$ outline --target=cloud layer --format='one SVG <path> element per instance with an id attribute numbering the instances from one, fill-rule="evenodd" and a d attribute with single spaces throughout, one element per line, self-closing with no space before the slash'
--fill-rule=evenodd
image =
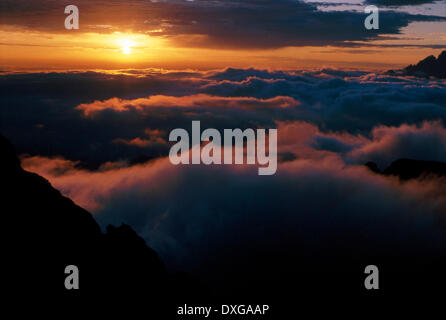
<path id="1" fill-rule="evenodd" d="M 271 71 L 251 69 L 228 69 L 215 72 L 167 72 L 156 70 L 127 70 L 117 73 L 74 73 L 8 74 L 0 76 L 2 88 L 1 130 L 15 143 L 20 152 L 44 156 L 60 156 L 78 161 L 84 166 L 95 168 L 106 162 L 124 161 L 137 162 L 168 155 L 168 133 L 175 128 L 190 128 L 192 120 L 200 120 L 203 128 L 273 128 L 280 122 L 293 121 L 311 124 L 319 133 L 310 143 L 314 149 L 343 153 L 351 152 L 358 161 L 378 159 L 377 153 L 370 145 L 366 150 L 363 141 L 383 144 L 386 129 L 394 135 L 400 129 L 410 141 L 416 140 L 418 135 L 431 139 L 438 148 L 404 148 L 390 147 L 394 140 L 386 140 L 390 154 L 379 157 L 387 162 L 404 155 L 429 160 L 444 160 L 441 130 L 445 120 L 446 83 L 441 81 L 392 76 L 354 71 L 331 70 L 301 71 Z M 339 138 L 344 133 L 357 141 L 352 144 Z M 403 140 L 402 133 L 396 140 Z"/>
<path id="2" fill-rule="evenodd" d="M 81 32 L 91 32 L 108 33 L 125 30 L 167 39 L 177 46 L 194 47 L 243 49 L 254 48 L 276 48 L 292 46 L 358 46 L 353 42 L 375 40 L 380 35 L 400 34 L 402 28 L 414 21 L 438 21 L 442 18 L 425 15 L 414 15 L 388 10 L 380 12 L 380 29 L 373 31 L 366 30 L 363 26 L 365 13 L 348 10 L 336 11 L 319 11 L 316 5 L 302 1 L 286 0 L 223 0 L 211 1 L 203 0 L 187 1 L 179 0 L 157 1 L 134 0 L 130 3 L 121 1 L 95 1 L 79 0 L 76 4 L 80 9 L 82 16 Z M 63 9 L 70 1 L 51 1 L 8 0 L 3 4 L 2 25 L 21 26 L 32 29 L 59 33 L 63 31 Z M 23 11 L 27 12 L 26 19 L 23 18 Z M 405 4 L 400 2 L 395 5 Z"/>
<path id="3" fill-rule="evenodd" d="M 219 282 L 232 275 L 234 270 L 249 273 L 246 266 L 256 266 L 257 270 L 262 270 L 263 260 L 273 256 L 307 257 L 314 259 L 348 256 L 359 258 L 381 256 L 403 257 L 420 254 L 439 255 L 446 237 L 441 222 L 446 206 L 445 181 L 440 179 L 417 181 L 402 184 L 396 180 L 376 175 L 361 166 L 346 165 L 339 157 L 327 153 L 317 159 L 304 158 L 281 163 L 275 176 L 258 178 L 255 168 L 243 166 L 212 167 L 202 166 L 174 167 L 164 158 L 144 164 L 103 169 L 93 172 L 74 168 L 76 164 L 63 162 L 59 159 L 33 158 L 25 159 L 23 163 L 26 168 L 47 177 L 57 188 L 80 204 L 92 210 L 102 225 L 128 223 L 163 257 L 170 269 L 188 271 L 205 279 Z M 311 265 L 315 260 L 299 261 L 300 266 Z M 226 285 L 234 285 L 230 280 Z"/>
<path id="4" fill-rule="evenodd" d="M 421 253 L 434 257 L 441 252 L 445 237 L 442 222 L 446 208 L 445 180 L 435 177 L 404 182 L 374 174 L 362 165 L 373 160 L 382 168 L 399 158 L 446 161 L 446 83 L 442 81 L 343 70 L 275 71 L 248 69 L 228 69 L 214 72 L 169 72 L 157 70 L 124 70 L 117 72 L 6 74 L 0 76 L 2 95 L 1 130 L 20 150 L 24 167 L 45 177 L 64 194 L 93 212 L 102 225 L 126 223 L 132 226 L 163 258 L 172 269 L 186 270 L 204 277 L 224 279 L 250 265 L 266 265 L 262 259 L 273 256 L 299 257 L 299 263 L 310 263 L 311 257 L 387 255 L 391 257 Z M 169 149 L 168 134 L 174 128 L 190 129 L 192 120 L 200 120 L 203 128 L 278 128 L 279 167 L 275 176 L 258 177 L 256 166 L 173 166 L 166 157 Z"/>

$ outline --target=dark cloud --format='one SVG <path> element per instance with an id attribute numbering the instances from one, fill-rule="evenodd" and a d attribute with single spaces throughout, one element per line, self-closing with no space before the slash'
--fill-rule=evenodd
<path id="1" fill-rule="evenodd" d="M 341 140 L 335 137 L 330 136 L 326 136 L 316 135 L 314 138 L 314 143 L 313 145 L 316 149 L 321 150 L 325 150 L 338 153 L 344 153 L 352 150 L 354 148 L 353 147 L 345 143 Z"/>
<path id="2" fill-rule="evenodd" d="M 417 123 L 422 119 L 426 120 L 445 119 L 445 88 L 442 82 L 434 81 L 430 83 L 409 78 L 397 77 L 390 77 L 377 74 L 362 75 L 358 73 L 345 74 L 344 71 L 330 71 L 324 70 L 314 73 L 289 74 L 285 77 L 277 73 L 273 79 L 267 78 L 249 77 L 252 71 L 248 71 L 248 78 L 241 81 L 221 81 L 216 84 L 209 84 L 204 86 L 205 91 L 210 94 L 236 96 L 253 96 L 261 98 L 267 98 L 275 96 L 290 96 L 301 102 L 301 106 L 296 110 L 298 112 L 297 119 L 313 122 L 324 128 L 334 130 L 367 131 L 377 124 L 396 125 L 403 123 Z"/>
<path id="3" fill-rule="evenodd" d="M 148 125 L 136 114 L 128 114 L 123 120 L 116 114 L 102 115 L 103 128 L 97 126 L 98 122 L 84 120 L 81 111 L 74 109 L 78 104 L 117 97 L 130 99 L 157 93 L 163 93 L 169 95 L 183 95 L 194 90 L 200 82 L 189 78 L 192 74 L 188 73 L 172 75 L 146 70 L 143 76 L 89 72 L 75 73 L 8 74 L 1 77 L 1 131 L 15 143 L 19 151 L 32 154 L 61 155 L 71 159 L 77 159 L 90 166 L 97 166 L 106 161 L 118 160 L 122 157 L 139 158 L 142 154 L 140 149 L 130 145 L 117 144 L 112 141 L 119 138 L 132 140 L 136 137 L 146 137 L 144 133 Z M 166 147 L 159 146 L 142 155 L 153 157 L 166 152 Z"/>
<path id="4" fill-rule="evenodd" d="M 380 6 L 402 6 L 419 5 L 437 2 L 444 1 L 442 0 L 366 0 L 367 5 L 368 4 L 372 4 Z"/>
<path id="5" fill-rule="evenodd" d="M 254 48 L 274 48 L 292 46 L 324 46 L 328 45 L 339 46 L 356 46 L 353 42 L 374 40 L 380 35 L 397 34 L 412 21 L 440 21 L 444 18 L 390 11 L 380 12 L 380 30 L 365 30 L 364 25 L 365 13 L 350 11 L 318 11 L 314 4 L 291 0 L 226 0 L 208 1 L 204 0 L 188 1 L 148 1 L 138 0 L 130 2 L 124 1 L 89 1 L 81 0 L 77 3 L 81 12 L 81 32 L 99 32 L 130 31 L 144 33 L 158 37 L 165 37 L 177 45 L 188 47 L 206 47 L 239 49 Z M 7 0 L 2 9 L 2 24 L 23 26 L 37 30 L 45 30 L 53 32 L 66 32 L 63 28 L 63 8 L 70 1 L 39 1 Z M 23 12 L 28 13 L 24 19 Z"/>

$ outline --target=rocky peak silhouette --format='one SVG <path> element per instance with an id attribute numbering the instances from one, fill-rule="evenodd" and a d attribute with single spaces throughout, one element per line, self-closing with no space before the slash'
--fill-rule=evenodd
<path id="1" fill-rule="evenodd" d="M 421 77 L 434 77 L 442 79 L 446 77 L 446 50 L 441 52 L 437 59 L 433 54 L 420 61 L 414 65 L 410 65 L 401 70 L 390 70 L 386 73 L 393 75 L 405 75 Z"/>
<path id="2" fill-rule="evenodd" d="M 403 180 L 407 180 L 434 176 L 439 177 L 446 177 L 446 163 L 435 161 L 429 161 L 409 159 L 398 159 L 390 164 L 390 165 L 382 171 L 378 168 L 377 164 L 373 162 L 368 162 L 364 165 L 367 167 L 373 172 L 384 175 L 389 176 L 396 176 Z"/>
<path id="3" fill-rule="evenodd" d="M 158 256 L 132 228 L 124 224 L 118 227 L 108 226 L 104 234 L 91 214 L 53 188 L 48 181 L 36 174 L 23 170 L 11 144 L 4 137 L 0 136 L 0 147 L 2 151 L 1 164 L 3 190 L 1 203 L 3 223 L 7 239 L 5 263 L 7 271 L 7 285 L 10 293 L 21 297 L 28 294 L 33 294 L 41 299 L 80 296 L 96 301 L 119 298 L 120 302 L 127 301 L 143 301 L 148 314 L 161 314 L 164 306 L 175 301 L 175 293 L 184 292 L 189 297 L 199 292 L 191 278 L 184 274 L 171 276 Z M 64 285 L 65 269 L 69 264 L 79 267 L 79 290 L 67 290 Z M 185 286 L 189 290 L 182 290 L 181 286 Z"/>

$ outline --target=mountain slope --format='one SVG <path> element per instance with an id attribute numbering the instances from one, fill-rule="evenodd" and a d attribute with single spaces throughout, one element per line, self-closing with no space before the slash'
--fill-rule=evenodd
<path id="1" fill-rule="evenodd" d="M 7 289 L 13 295 L 22 298 L 27 295 L 32 295 L 33 299 L 53 301 L 63 298 L 83 297 L 95 302 L 119 299 L 120 303 L 127 301 L 143 301 L 148 314 L 159 314 L 167 304 L 172 303 L 185 285 L 189 297 L 199 290 L 188 276 L 172 276 L 167 273 L 163 263 L 155 252 L 127 224 L 119 227 L 108 226 L 105 235 L 91 214 L 60 194 L 48 181 L 34 173 L 27 172 L 22 169 L 12 146 L 4 137 L 0 136 L 0 147 L 3 155 L 0 159 L 0 168 L 2 176 L 2 197 L 1 201 L 3 234 L 6 238 L 6 256 L 4 260 L 7 272 Z M 67 290 L 64 285 L 66 275 L 64 272 L 67 265 L 76 265 L 79 269 L 79 290 Z"/>
<path id="2" fill-rule="evenodd" d="M 446 51 L 443 51 L 437 58 L 432 55 L 425 58 L 414 65 L 411 64 L 402 70 L 392 70 L 388 71 L 388 74 L 406 75 L 410 76 L 427 77 L 431 76 L 442 79 L 446 78 Z"/>

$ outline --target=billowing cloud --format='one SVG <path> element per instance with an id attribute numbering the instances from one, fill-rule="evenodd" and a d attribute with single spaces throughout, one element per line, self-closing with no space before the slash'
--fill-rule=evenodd
<path id="1" fill-rule="evenodd" d="M 424 123 L 420 126 L 412 125 L 403 125 L 399 127 L 386 127 L 380 126 L 372 130 L 372 140 L 351 152 L 349 155 L 360 161 L 374 161 L 383 166 L 385 166 L 395 159 L 400 158 L 407 158 L 423 160 L 441 161 L 446 162 L 446 130 L 440 122 Z"/>
<path id="2" fill-rule="evenodd" d="M 250 267 L 246 274 L 252 274 L 252 265 L 270 267 L 276 256 L 297 258 L 299 264 L 313 263 L 313 258 L 386 256 L 397 257 L 420 253 L 433 257 L 444 252 L 445 234 L 442 225 L 446 204 L 444 179 L 432 177 L 404 182 L 374 173 L 362 165 L 368 161 L 375 161 L 382 168 L 400 157 L 445 161 L 446 81 L 343 70 L 281 71 L 246 69 L 228 69 L 211 72 L 167 72 L 160 70 L 124 70 L 117 72 L 6 74 L 1 76 L 1 131 L 14 142 L 22 156 L 23 167 L 46 177 L 57 189 L 94 213 L 102 225 L 128 223 L 163 257 L 169 267 L 216 279 L 231 278 L 232 271 Z M 192 120 L 200 120 L 202 128 L 278 128 L 278 170 L 274 176 L 258 176 L 257 166 L 238 165 L 216 166 L 173 166 L 166 157 L 169 151 L 168 135 L 173 128 L 190 129 Z"/>
<path id="3" fill-rule="evenodd" d="M 2 92 L 1 127 L 3 133 L 14 142 L 20 152 L 44 156 L 59 156 L 77 161 L 84 167 L 97 168 L 106 162 L 127 161 L 131 163 L 144 161 L 167 155 L 169 149 L 168 134 L 174 128 L 190 129 L 192 120 L 200 120 L 203 128 L 276 128 L 278 123 L 290 121 L 307 123 L 314 135 L 307 143 L 313 147 L 308 152 L 356 153 L 352 159 L 368 161 L 367 155 L 379 162 L 391 161 L 393 156 L 415 156 L 429 155 L 436 159 L 442 159 L 440 150 L 436 156 L 430 152 L 396 152 L 385 157 L 369 150 L 357 151 L 365 139 L 377 143 L 376 131 L 379 126 L 400 128 L 403 124 L 420 127 L 427 121 L 439 121 L 437 126 L 442 127 L 446 118 L 446 85 L 444 81 L 352 71 L 326 69 L 311 71 L 276 71 L 230 68 L 222 71 L 204 72 L 167 72 L 160 70 L 124 70 L 120 72 L 9 74 L 0 76 Z M 304 130 L 290 137 L 296 141 L 309 134 Z M 288 159 L 297 150 L 283 150 L 283 159 Z M 356 141 L 345 140 L 348 135 Z"/>
<path id="4" fill-rule="evenodd" d="M 338 157 L 348 164 L 364 164 L 370 161 L 375 162 L 383 169 L 396 159 L 407 158 L 421 160 L 446 162 L 446 130 L 441 122 L 425 122 L 419 125 L 411 125 L 403 124 L 397 127 L 378 126 L 371 130 L 370 137 L 359 134 L 352 134 L 345 132 L 321 132 L 317 126 L 304 122 L 282 122 L 278 124 L 279 136 L 279 152 L 292 153 L 296 158 L 305 159 L 318 159 Z"/>
<path id="5" fill-rule="evenodd" d="M 244 266 L 262 268 L 262 259 L 283 254 L 289 257 L 312 257 L 308 261 L 299 259 L 299 264 L 306 265 L 321 257 L 346 256 L 354 253 L 355 257 L 382 255 L 401 256 L 420 253 L 435 252 L 445 240 L 440 217 L 446 206 L 446 194 L 437 191 L 445 184 L 441 180 L 415 181 L 403 184 L 394 179 L 376 175 L 362 166 L 346 165 L 339 157 L 327 154 L 319 160 L 298 159 L 280 164 L 276 176 L 259 177 L 255 168 L 244 166 L 174 166 L 165 158 L 143 164 L 97 172 L 81 169 L 68 171 L 63 175 L 55 175 L 49 166 L 60 166 L 58 159 L 40 159 L 41 168 L 35 159 L 31 161 L 32 167 L 24 161 L 25 167 L 46 176 L 53 185 L 80 204 L 92 210 L 102 225 L 128 223 L 157 251 L 171 268 L 185 270 L 204 277 L 211 276 L 214 282 L 230 276 L 233 269 L 244 272 Z M 226 268 L 225 261 L 230 261 L 231 268 Z M 234 284 L 230 280 L 226 285 Z"/>
<path id="6" fill-rule="evenodd" d="M 156 95 L 146 98 L 131 100 L 124 100 L 115 98 L 104 101 L 98 101 L 88 104 L 81 104 L 75 108 L 81 110 L 85 116 L 90 116 L 98 112 L 109 109 L 118 112 L 130 111 L 134 110 L 143 113 L 147 113 L 150 109 L 155 107 L 162 108 L 167 108 L 178 107 L 176 108 L 203 109 L 212 108 L 213 110 L 218 109 L 225 109 L 230 108 L 234 110 L 247 109 L 257 109 L 268 108 L 272 109 L 293 107 L 299 105 L 299 102 L 290 97 L 282 97 L 278 96 L 270 99 L 261 99 L 249 97 L 220 97 L 201 94 L 199 95 L 176 97 Z"/>

